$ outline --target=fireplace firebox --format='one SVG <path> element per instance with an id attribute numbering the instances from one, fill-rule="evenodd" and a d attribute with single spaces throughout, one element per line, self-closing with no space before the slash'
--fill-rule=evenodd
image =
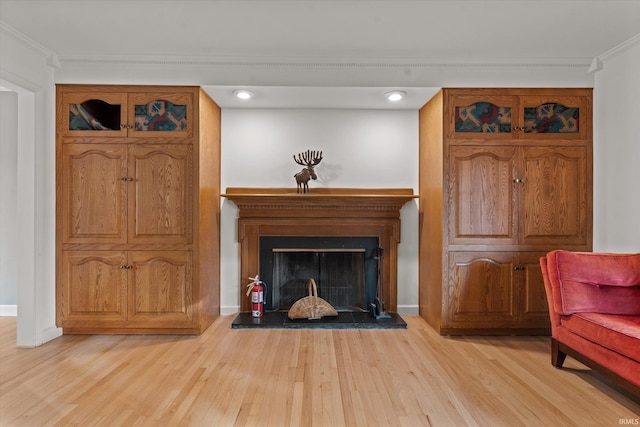
<path id="1" fill-rule="evenodd" d="M 339 311 L 366 311 L 377 295 L 379 263 L 378 254 L 378 237 L 323 237 L 301 236 L 261 236 L 260 241 L 260 277 L 266 283 L 265 302 L 265 310 L 287 311 L 295 301 L 308 295 L 308 280 L 313 277 L 318 286 L 318 295 Z"/>

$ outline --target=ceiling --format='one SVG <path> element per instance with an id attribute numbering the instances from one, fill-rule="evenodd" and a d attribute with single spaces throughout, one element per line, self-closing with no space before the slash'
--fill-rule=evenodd
<path id="1" fill-rule="evenodd" d="M 411 64 L 571 64 L 587 67 L 593 59 L 640 33 L 640 0 L 170 0 L 0 0 L 0 21 L 57 55 L 61 65 L 96 60 L 138 61 L 148 58 L 158 61 L 199 61 L 203 63 L 270 64 L 373 64 L 377 66 Z M 356 108 L 394 87 L 315 87 L 311 84 L 303 86 L 265 88 L 266 97 L 256 97 L 251 106 L 321 106 L 338 96 L 347 108 Z M 207 86 L 208 90 L 223 107 L 244 105 L 231 97 L 227 86 Z M 422 105 L 425 97 L 433 93 L 432 89 L 423 87 L 423 93 L 417 92 L 404 105 Z"/>

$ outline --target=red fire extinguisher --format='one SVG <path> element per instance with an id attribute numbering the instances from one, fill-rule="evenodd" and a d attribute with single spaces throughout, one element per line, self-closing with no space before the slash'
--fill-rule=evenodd
<path id="1" fill-rule="evenodd" d="M 250 277 L 248 278 L 253 281 L 248 285 L 247 295 L 250 295 L 251 301 L 251 314 L 253 318 L 262 318 L 264 313 L 264 290 L 263 286 L 264 282 L 260 281 L 259 277 L 257 274 L 254 278 Z"/>

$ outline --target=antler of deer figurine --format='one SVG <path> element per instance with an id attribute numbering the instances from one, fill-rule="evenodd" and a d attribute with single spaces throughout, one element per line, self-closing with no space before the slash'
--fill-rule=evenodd
<path id="1" fill-rule="evenodd" d="M 322 151 L 316 151 L 306 150 L 308 151 L 298 154 L 293 156 L 295 162 L 306 167 L 298 173 L 294 175 L 297 185 L 297 192 L 307 193 L 308 188 L 308 183 L 310 179 L 316 180 L 317 176 L 313 168 L 322 161 Z"/>

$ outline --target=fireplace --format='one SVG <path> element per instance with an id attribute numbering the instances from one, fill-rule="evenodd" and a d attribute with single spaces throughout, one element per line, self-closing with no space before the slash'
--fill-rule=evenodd
<path id="1" fill-rule="evenodd" d="M 366 311 L 377 295 L 378 273 L 381 263 L 377 237 L 352 237 L 262 236 L 260 240 L 260 276 L 266 284 L 265 299 L 265 309 L 287 311 L 295 301 L 308 295 L 308 279 L 313 278 L 317 284 L 319 296 L 339 311 Z"/>
<path id="2" fill-rule="evenodd" d="M 333 287 L 333 293 L 347 292 L 344 277 L 338 280 L 338 276 L 349 276 L 349 287 L 361 287 L 343 300 L 336 296 L 340 310 L 367 310 L 367 306 L 375 297 L 377 282 L 380 281 L 387 311 L 397 312 L 397 246 L 400 240 L 400 210 L 404 204 L 416 197 L 411 189 L 337 189 L 319 188 L 305 194 L 296 194 L 295 189 L 275 188 L 228 188 L 224 196 L 239 207 L 237 232 L 240 245 L 240 280 L 238 291 L 241 312 L 248 312 L 251 306 L 245 294 L 247 279 L 259 273 L 267 288 L 267 308 L 271 310 L 286 310 L 291 294 L 307 296 L 306 283 L 312 276 L 320 286 L 320 297 L 325 298 L 325 288 Z M 378 247 L 384 248 L 384 257 L 376 257 L 374 253 Z M 349 268 L 344 268 L 338 273 L 335 266 L 340 264 L 344 267 L 348 262 Z M 277 284 L 279 293 L 273 295 L 274 280 Z M 276 273 L 284 276 L 274 278 L 273 272 L 275 263 Z M 281 289 L 289 281 L 288 285 Z"/>

